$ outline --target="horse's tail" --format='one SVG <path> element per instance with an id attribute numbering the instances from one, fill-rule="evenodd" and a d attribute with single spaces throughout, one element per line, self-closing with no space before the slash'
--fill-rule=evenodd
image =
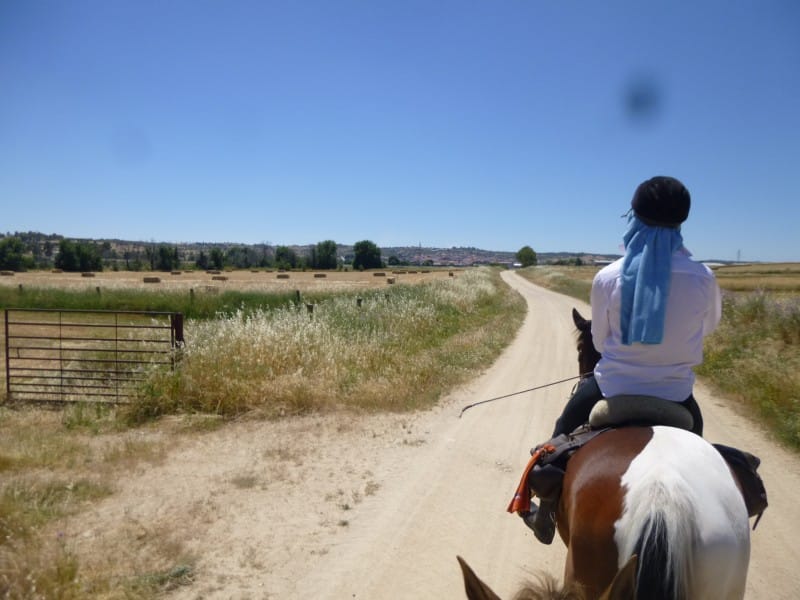
<path id="1" fill-rule="evenodd" d="M 685 497 L 659 482 L 653 484 L 651 491 L 651 503 L 646 511 L 639 515 L 641 526 L 632 551 L 638 556 L 637 585 L 636 600 L 688 600 L 691 587 L 694 542 L 696 535 L 693 525 L 694 519 L 687 517 L 693 511 Z"/>

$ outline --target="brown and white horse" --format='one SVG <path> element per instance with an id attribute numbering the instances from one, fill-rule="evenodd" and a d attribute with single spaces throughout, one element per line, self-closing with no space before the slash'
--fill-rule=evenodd
<path id="1" fill-rule="evenodd" d="M 633 585 L 618 589 L 612 597 L 648 600 L 730 600 L 743 598 L 750 555 L 750 535 L 747 509 L 731 470 L 718 451 L 701 437 L 682 429 L 657 425 L 623 427 L 605 432 L 590 440 L 569 459 L 556 514 L 559 535 L 567 547 L 564 581 L 568 588 L 578 587 L 587 600 L 605 597 L 614 589 L 621 573 L 630 572 L 632 559 L 636 564 Z M 599 356 L 592 343 L 590 325 L 575 310 L 572 315 L 579 330 L 579 373 L 591 373 Z M 492 598 L 477 595 L 472 598 Z"/>
<path id="2" fill-rule="evenodd" d="M 556 518 L 560 536 L 568 548 L 564 579 L 582 584 L 589 598 L 597 598 L 632 555 L 638 555 L 636 579 L 637 599 L 732 599 L 743 598 L 750 553 L 750 535 L 747 510 L 741 493 L 728 465 L 716 449 L 701 437 L 682 429 L 662 426 L 635 426 L 616 429 L 595 437 L 574 454 L 568 462 Z M 573 310 L 573 317 L 579 332 L 579 371 L 590 374 L 599 356 L 592 343 L 590 323 Z"/>

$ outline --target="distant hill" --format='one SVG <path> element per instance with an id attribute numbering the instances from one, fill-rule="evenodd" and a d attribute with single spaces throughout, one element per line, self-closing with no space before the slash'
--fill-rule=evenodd
<path id="1" fill-rule="evenodd" d="M 257 244 L 192 242 L 188 243 L 171 243 L 104 238 L 94 239 L 65 237 L 59 234 L 45 234 L 38 232 L 17 232 L 0 234 L 0 240 L 7 237 L 15 237 L 22 240 L 28 256 L 34 259 L 38 266 L 49 266 L 57 255 L 60 241 L 66 239 L 77 242 L 88 242 L 100 246 L 103 259 L 108 265 L 125 268 L 137 261 L 146 263 L 145 258 L 161 245 L 176 248 L 181 262 L 194 263 L 202 253 L 207 255 L 213 250 L 258 258 L 274 257 L 275 245 Z M 466 266 L 486 264 L 514 265 L 516 252 L 490 250 L 471 247 L 454 247 L 392 246 L 380 248 L 383 261 L 390 265 Z M 619 255 L 607 255 L 582 252 L 538 252 L 538 264 L 567 263 L 590 264 L 606 262 L 616 259 Z M 337 248 L 338 254 L 347 263 L 353 258 L 353 246 L 340 244 Z M 288 246 L 299 256 L 309 256 L 315 244 Z"/>

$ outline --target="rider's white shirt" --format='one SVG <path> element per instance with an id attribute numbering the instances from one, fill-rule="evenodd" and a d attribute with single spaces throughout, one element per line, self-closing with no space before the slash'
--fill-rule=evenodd
<path id="1" fill-rule="evenodd" d="M 599 388 L 605 397 L 621 394 L 641 394 L 655 396 L 675 401 L 684 401 L 691 394 L 695 377 L 692 367 L 701 363 L 703 355 L 703 338 L 715 329 L 721 317 L 721 297 L 719 287 L 713 274 L 707 266 L 691 260 L 689 251 L 681 248 L 672 255 L 672 274 L 666 310 L 663 342 L 659 344 L 640 344 L 624 345 L 621 341 L 620 319 L 622 258 L 604 268 L 595 276 L 591 292 L 592 330 L 595 346 L 602 356 L 594 371 Z"/>

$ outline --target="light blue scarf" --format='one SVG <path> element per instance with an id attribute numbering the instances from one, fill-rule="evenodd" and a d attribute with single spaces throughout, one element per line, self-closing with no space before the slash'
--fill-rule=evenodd
<path id="1" fill-rule="evenodd" d="M 636 342 L 647 344 L 658 344 L 662 342 L 667 301 L 671 276 L 671 259 L 673 252 L 681 247 L 683 242 L 679 229 L 649 226 L 632 215 L 629 222 L 629 227 L 624 236 L 625 253 L 622 268 L 621 307 L 621 328 L 623 344 L 630 345 Z"/>

